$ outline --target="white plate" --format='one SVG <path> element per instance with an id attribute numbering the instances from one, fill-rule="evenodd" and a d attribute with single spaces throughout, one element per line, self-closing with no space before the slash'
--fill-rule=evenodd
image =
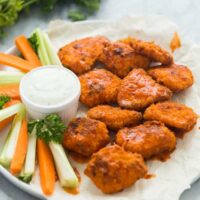
<path id="1" fill-rule="evenodd" d="M 200 135 L 198 129 L 200 122 L 199 120 L 193 131 L 185 136 L 184 140 L 178 140 L 177 148 L 175 152 L 172 154 L 171 159 L 164 163 L 157 161 L 148 162 L 149 170 L 150 173 L 156 174 L 155 178 L 148 180 L 140 180 L 133 186 L 119 193 L 112 195 L 106 195 L 101 193 L 94 185 L 83 173 L 85 165 L 83 165 L 72 162 L 78 169 L 81 173 L 81 179 L 80 194 L 75 196 L 69 194 L 63 191 L 57 182 L 55 193 L 50 197 L 45 197 L 50 200 L 56 200 L 60 199 L 65 200 L 69 200 L 73 199 L 78 200 L 91 200 L 96 199 L 103 200 L 112 199 L 127 200 L 131 199 L 144 200 L 178 200 L 181 194 L 185 189 L 189 188 L 191 184 L 200 177 Z M 142 39 L 153 40 L 160 45 L 166 48 L 169 48 L 169 43 L 174 32 L 179 30 L 176 25 L 162 17 L 158 16 L 148 16 L 144 17 L 127 17 L 114 22 L 110 21 L 98 21 L 74 23 L 69 23 L 61 21 L 57 21 L 52 23 L 49 30 L 49 34 L 55 47 L 58 48 L 68 42 L 78 38 L 93 35 L 105 35 L 112 39 L 117 39 L 131 35 Z M 181 49 L 177 50 L 175 54 L 175 61 L 190 66 L 196 78 L 195 84 L 189 89 L 176 96 L 174 100 L 185 103 L 193 108 L 198 113 L 200 113 L 200 107 L 197 86 L 199 86 L 200 80 L 196 75 L 198 71 L 199 63 L 200 47 L 191 43 L 181 34 L 182 41 L 182 45 Z M 13 176 L 6 170 L 0 166 L 0 172 L 9 180 L 18 187 L 34 196 L 44 198 L 40 188 L 38 170 L 37 171 L 30 185 L 23 183 Z M 7 129 L 0 134 L 0 151 L 7 133 Z M 16 54 L 16 49 L 13 48 L 8 51 L 8 53 Z M 81 110 L 80 115 L 85 114 Z"/>

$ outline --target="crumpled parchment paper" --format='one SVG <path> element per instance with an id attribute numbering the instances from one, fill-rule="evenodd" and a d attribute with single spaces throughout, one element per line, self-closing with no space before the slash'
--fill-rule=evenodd
<path id="1" fill-rule="evenodd" d="M 112 40 L 115 40 L 129 36 L 150 41 L 154 41 L 161 46 L 169 50 L 169 45 L 175 31 L 177 31 L 180 36 L 182 44 L 181 48 L 175 51 L 175 62 L 189 66 L 193 72 L 195 77 L 195 84 L 189 89 L 175 96 L 174 100 L 185 104 L 191 107 L 200 115 L 200 101 L 198 95 L 200 87 L 200 63 L 200 46 L 194 44 L 185 36 L 181 32 L 175 24 L 161 16 L 154 16 L 128 16 L 116 21 L 91 21 L 71 23 L 59 20 L 51 22 L 48 29 L 48 33 L 57 50 L 66 44 L 76 39 L 89 36 L 102 35 L 106 36 Z M 106 195 L 102 193 L 95 186 L 83 173 L 85 165 L 77 164 L 72 161 L 81 173 L 80 194 L 73 196 L 63 191 L 57 183 L 55 194 L 47 199 L 56 200 L 139 200 L 178 200 L 183 191 L 189 188 L 191 184 L 200 177 L 200 130 L 198 129 L 200 125 L 200 121 L 199 120 L 194 129 L 185 136 L 183 140 L 178 139 L 177 147 L 169 160 L 165 162 L 155 161 L 151 161 L 147 163 L 149 168 L 149 173 L 157 175 L 155 177 L 148 180 L 140 180 L 133 186 L 119 193 L 111 195 Z M 36 175 L 31 185 L 41 193 L 38 177 Z M 78 113 L 84 115 L 84 111 L 82 110 Z"/>

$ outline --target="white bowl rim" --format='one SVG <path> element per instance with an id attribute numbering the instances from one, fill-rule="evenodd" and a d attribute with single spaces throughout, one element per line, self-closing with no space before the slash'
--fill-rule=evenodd
<path id="1" fill-rule="evenodd" d="M 48 66 L 44 66 L 36 68 L 32 70 L 23 76 L 22 80 L 21 80 L 19 89 L 20 91 L 20 95 L 22 96 L 22 100 L 25 101 L 25 104 L 29 105 L 33 110 L 45 112 L 57 112 L 63 110 L 66 106 L 71 104 L 75 100 L 79 99 L 80 95 L 81 85 L 80 87 L 80 82 L 77 76 L 70 70 L 66 68 L 60 66 L 54 65 L 46 65 Z M 50 69 L 54 68 L 58 68 L 62 70 L 67 72 L 68 73 L 73 76 L 77 83 L 77 89 L 76 93 L 65 101 L 61 102 L 63 103 L 52 105 L 41 105 L 34 102 L 29 99 L 24 93 L 22 87 L 23 89 L 23 84 L 26 78 L 36 71 L 41 70 L 45 68 L 49 68 Z"/>

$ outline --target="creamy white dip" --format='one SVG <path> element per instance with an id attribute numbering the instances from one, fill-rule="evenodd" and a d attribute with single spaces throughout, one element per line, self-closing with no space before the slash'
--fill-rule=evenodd
<path id="1" fill-rule="evenodd" d="M 77 91 L 79 91 L 80 87 L 79 82 L 76 76 L 70 71 L 65 69 L 66 68 L 54 67 L 43 67 L 33 71 L 26 75 L 25 79 L 23 81 L 23 85 L 22 89 L 24 94 L 31 102 L 35 104 L 47 106 L 58 105 L 64 103 L 73 98 L 77 95 Z"/>

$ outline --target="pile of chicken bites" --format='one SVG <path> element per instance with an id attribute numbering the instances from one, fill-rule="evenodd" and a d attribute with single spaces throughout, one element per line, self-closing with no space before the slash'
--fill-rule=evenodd
<path id="1" fill-rule="evenodd" d="M 81 87 L 81 94 L 80 99 L 81 103 L 88 107 L 87 117 L 77 118 L 73 119 L 69 124 L 63 140 L 63 144 L 66 149 L 78 154 L 82 156 L 91 157 L 85 170 L 85 174 L 89 177 L 100 190 L 105 193 L 116 193 L 132 185 L 139 179 L 147 177 L 148 170 L 145 162 L 149 160 L 162 158 L 170 155 L 176 149 L 176 139 L 180 133 L 185 133 L 192 130 L 197 121 L 197 115 L 192 109 L 185 105 L 170 100 L 174 94 L 178 93 L 192 86 L 193 82 L 193 76 L 191 71 L 188 67 L 174 63 L 172 55 L 168 52 L 152 42 L 146 42 L 129 37 L 116 42 L 112 42 L 105 37 L 101 36 L 90 37 L 74 41 L 60 49 L 58 53 L 62 63 L 66 67 L 70 69 L 79 76 Z M 115 134 L 114 144 L 111 140 L 110 133 Z"/>

